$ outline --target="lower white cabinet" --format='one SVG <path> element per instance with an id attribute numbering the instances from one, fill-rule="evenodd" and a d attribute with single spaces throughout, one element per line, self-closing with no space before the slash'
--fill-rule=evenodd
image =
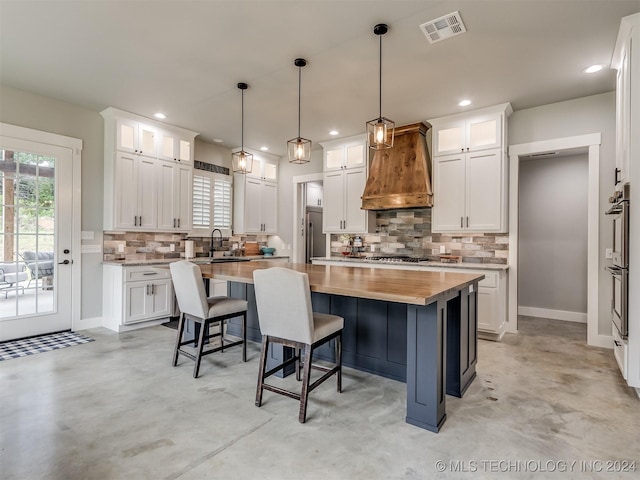
<path id="1" fill-rule="evenodd" d="M 103 269 L 103 327 L 119 332 L 148 325 L 143 322 L 151 322 L 160 323 L 173 314 L 174 293 L 169 269 L 158 267 L 134 266 L 129 267 L 118 265 L 104 264 Z"/>

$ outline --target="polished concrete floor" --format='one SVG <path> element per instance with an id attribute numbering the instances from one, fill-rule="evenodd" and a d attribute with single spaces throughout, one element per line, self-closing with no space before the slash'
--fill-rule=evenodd
<path id="1" fill-rule="evenodd" d="M 480 341 L 478 375 L 463 399 L 447 397 L 448 420 L 438 435 L 404 423 L 405 384 L 345 368 L 342 394 L 337 394 L 331 379 L 311 394 L 307 424 L 297 423 L 297 402 L 266 391 L 262 409 L 254 406 L 259 345 L 250 344 L 248 363 L 242 364 L 238 349 L 204 358 L 199 379 L 192 379 L 192 362 L 183 358 L 177 369 L 169 366 L 175 331 L 161 326 L 118 335 L 103 329 L 81 332 L 95 338 L 96 342 L 0 363 L 0 479 L 256 479 L 411 479 L 456 478 L 560 478 L 638 478 L 640 473 L 616 474 L 626 464 L 606 461 L 635 461 L 640 470 L 640 401 L 620 376 L 611 350 L 585 347 L 586 326 L 523 317 L 520 335 L 507 335 L 502 343 Z"/>

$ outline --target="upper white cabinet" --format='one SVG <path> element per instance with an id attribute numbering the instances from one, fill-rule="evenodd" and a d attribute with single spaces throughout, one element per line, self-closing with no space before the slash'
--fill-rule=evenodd
<path id="1" fill-rule="evenodd" d="M 368 154 L 366 134 L 322 143 L 324 160 L 323 195 L 324 208 L 323 213 L 323 233 L 349 233 L 354 234 L 367 233 L 375 228 L 375 212 L 362 209 L 362 195 L 366 183 L 368 171 Z"/>
<path id="2" fill-rule="evenodd" d="M 252 172 L 247 174 L 234 174 L 233 234 L 251 234 L 274 235 L 278 233 L 278 216 L 277 212 L 278 190 L 278 177 L 277 158 L 261 153 L 249 152 L 254 154 Z"/>
<path id="3" fill-rule="evenodd" d="M 320 145 L 323 145 L 324 171 L 334 171 L 355 168 L 367 167 L 368 152 L 367 149 L 367 136 L 365 134 L 339 140 L 324 142 Z"/>
<path id="4" fill-rule="evenodd" d="M 631 140 L 630 136 L 632 119 L 632 108 L 638 108 L 637 96 L 640 90 L 633 82 L 639 83 L 637 78 L 632 79 L 632 66 L 634 58 L 640 58 L 637 52 L 640 41 L 640 13 L 622 19 L 612 61 L 611 66 L 617 70 L 616 97 L 616 160 L 615 185 L 624 184 L 630 181 L 629 169 Z M 632 45 L 635 37 L 636 46 Z"/>
<path id="5" fill-rule="evenodd" d="M 433 128 L 433 177 L 434 205 L 432 211 L 432 231 L 440 233 L 475 232 L 507 232 L 508 205 L 507 190 L 507 118 L 513 111 L 508 103 L 463 114 L 428 120 Z"/>
<path id="6" fill-rule="evenodd" d="M 196 133 L 176 127 L 170 127 L 151 120 L 111 108 L 101 112 L 105 120 L 104 195 L 104 229 L 130 231 L 178 231 L 187 232 L 191 230 L 192 150 Z"/>
<path id="7" fill-rule="evenodd" d="M 184 138 L 173 132 L 162 130 L 159 133 L 158 155 L 160 159 L 184 163 L 191 163 L 193 159 L 193 140 L 190 138 Z"/>

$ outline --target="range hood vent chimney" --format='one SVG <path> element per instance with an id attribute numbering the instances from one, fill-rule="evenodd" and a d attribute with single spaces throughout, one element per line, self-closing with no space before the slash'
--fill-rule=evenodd
<path id="1" fill-rule="evenodd" d="M 423 122 L 396 128 L 393 148 L 385 150 L 377 150 L 370 164 L 369 174 L 362 198 L 362 209 L 369 210 L 382 210 L 406 208 L 429 207 L 433 206 L 433 195 L 431 187 L 430 160 L 426 144 L 426 133 L 429 126 Z"/>

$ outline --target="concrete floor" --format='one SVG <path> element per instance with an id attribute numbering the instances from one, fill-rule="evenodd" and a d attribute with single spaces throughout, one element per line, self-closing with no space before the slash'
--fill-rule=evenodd
<path id="1" fill-rule="evenodd" d="M 249 345 L 249 362 L 242 364 L 239 349 L 205 357 L 198 380 L 192 378 L 192 362 L 183 357 L 177 369 L 169 366 L 175 331 L 161 326 L 120 334 L 101 329 L 82 332 L 95 338 L 96 342 L 0 363 L 0 479 L 49 479 L 324 479 L 513 478 L 516 471 L 519 478 L 582 478 L 585 470 L 606 470 L 606 461 L 635 461 L 640 469 L 640 401 L 620 376 L 611 350 L 585 347 L 586 326 L 523 317 L 520 335 L 507 335 L 502 343 L 480 341 L 478 375 L 463 399 L 447 397 L 448 420 L 438 435 L 404 423 L 405 384 L 345 368 L 342 394 L 335 394 L 335 383 L 330 380 L 311 394 L 307 424 L 297 423 L 297 402 L 266 391 L 262 409 L 254 406 L 259 346 Z M 638 472 L 621 475 L 604 471 L 588 474 L 587 478 L 638 478 Z"/>

